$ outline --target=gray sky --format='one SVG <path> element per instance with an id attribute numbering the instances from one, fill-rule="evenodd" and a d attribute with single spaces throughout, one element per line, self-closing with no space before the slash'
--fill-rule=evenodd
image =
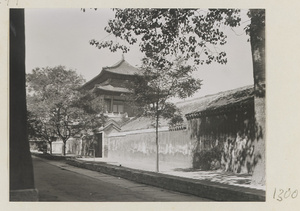
<path id="1" fill-rule="evenodd" d="M 28 72 L 37 67 L 53 67 L 59 65 L 63 65 L 71 69 L 75 70 L 87 80 L 91 79 L 101 72 L 102 67 L 113 65 L 121 59 L 122 52 L 112 53 L 107 49 L 99 49 L 89 44 L 89 40 L 94 39 L 99 40 L 104 39 L 113 39 L 113 37 L 107 37 L 107 33 L 104 30 L 108 20 L 113 17 L 113 12 L 109 9 L 100 9 L 96 11 L 88 9 L 84 13 L 79 9 L 67 8 L 69 9 L 25 9 L 26 50 L 26 71 Z M 199 70 L 193 74 L 194 76 L 203 80 L 203 86 L 193 97 L 197 97 L 243 86 L 253 84 L 253 73 L 251 57 L 250 44 L 243 30 L 245 25 L 233 31 L 229 28 L 226 30 L 228 38 L 227 43 L 224 47 L 227 54 L 228 60 L 227 65 L 214 64 L 199 66 Z M 133 48 L 129 53 L 125 54 L 125 59 L 132 65 L 139 65 L 142 57 L 137 48 Z M 247 16 L 243 21 L 247 21 Z"/>

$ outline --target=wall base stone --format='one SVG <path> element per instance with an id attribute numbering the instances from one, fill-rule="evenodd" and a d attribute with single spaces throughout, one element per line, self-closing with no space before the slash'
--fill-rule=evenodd
<path id="1" fill-rule="evenodd" d="M 132 169 L 124 167 L 116 166 L 104 163 L 86 162 L 73 159 L 67 159 L 67 163 L 70 165 L 95 171 L 119 177 L 140 183 L 170 190 L 194 195 L 205 198 L 211 199 L 217 201 L 265 201 L 265 191 L 261 190 L 246 188 L 212 182 L 208 181 L 185 178 L 158 173 Z"/>

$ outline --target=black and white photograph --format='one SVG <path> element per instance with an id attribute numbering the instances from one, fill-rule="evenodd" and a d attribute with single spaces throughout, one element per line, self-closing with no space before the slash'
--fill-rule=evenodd
<path id="1" fill-rule="evenodd" d="M 10 47 L 11 53 L 10 64 L 11 85 L 10 98 L 10 127 L 10 200 L 64 201 L 102 201 L 113 202 L 142 201 L 146 202 L 165 201 L 265 201 L 265 9 L 230 9 L 140 8 L 112 9 L 59 8 L 55 9 L 10 9 Z M 19 101 L 12 101 L 18 97 L 13 88 L 26 89 L 26 118 L 16 118 L 15 108 L 22 114 Z M 15 59 L 25 62 L 25 88 L 13 77 L 16 73 L 13 65 Z M 21 33 L 25 34 L 25 47 L 14 46 Z M 25 124 L 24 132 L 16 133 L 22 128 L 16 128 L 15 120 Z M 14 141 L 23 136 L 24 147 L 20 147 Z M 28 195 L 22 191 L 24 185 L 28 191 Z M 15 153 L 23 154 L 16 158 Z"/>
<path id="2" fill-rule="evenodd" d="M 284 42 L 291 49 L 293 36 L 284 40 L 274 38 L 274 32 L 286 34 L 298 17 L 289 24 L 276 23 L 287 28 L 276 27 L 271 22 L 274 12 L 265 5 L 225 7 L 221 5 L 208 7 L 196 6 L 177 7 L 161 5 L 140 7 L 128 6 L 83 6 L 29 7 L 18 1 L 7 9 L 8 22 L 7 29 L 7 108 L 7 199 L 10 204 L 19 207 L 24 201 L 35 206 L 47 201 L 48 208 L 59 209 L 60 202 L 76 202 L 93 210 L 102 209 L 111 204 L 119 205 L 118 209 L 131 210 L 142 202 L 153 202 L 141 210 L 197 210 L 206 206 L 213 210 L 214 202 L 227 202 L 251 205 L 253 209 L 270 210 L 280 210 L 285 203 L 290 206 L 299 201 L 297 175 L 297 168 L 290 173 L 299 145 L 294 144 L 297 134 L 299 112 L 295 113 L 298 103 L 290 103 L 288 98 L 298 99 L 299 95 L 295 86 L 297 78 L 289 73 L 296 72 L 294 64 L 289 70 L 285 67 L 294 57 L 285 54 L 287 47 L 282 47 Z M 222 203 L 225 210 L 241 210 L 229 203 Z M 1 6 L 13 3 L 0 0 Z M 65 208 L 72 204 L 64 203 Z M 273 184 L 277 178 L 281 181 Z M 281 76 L 274 76 L 280 72 Z"/>

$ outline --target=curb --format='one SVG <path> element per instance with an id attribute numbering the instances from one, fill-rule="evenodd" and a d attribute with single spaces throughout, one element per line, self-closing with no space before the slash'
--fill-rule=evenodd
<path id="1" fill-rule="evenodd" d="M 261 190 L 247 188 L 212 182 L 208 181 L 185 178 L 169 175 L 158 173 L 132 169 L 124 167 L 116 166 L 105 163 L 97 162 L 98 163 L 91 162 L 81 161 L 73 159 L 67 159 L 66 163 L 70 165 L 91 170 L 96 171 L 118 177 L 145 184 L 170 190 L 194 195 L 205 198 L 211 199 L 217 201 L 254 201 L 265 202 L 265 191 Z"/>
<path id="2" fill-rule="evenodd" d="M 58 161 L 62 161 L 68 159 L 68 157 L 60 155 L 53 155 L 46 153 L 42 153 L 44 154 L 39 153 L 31 152 L 31 155 L 41 158 L 49 160 Z"/>

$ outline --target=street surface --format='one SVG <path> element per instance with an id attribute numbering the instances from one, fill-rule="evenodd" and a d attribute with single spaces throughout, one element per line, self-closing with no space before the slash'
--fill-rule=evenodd
<path id="1" fill-rule="evenodd" d="M 81 201 L 126 202 L 165 202 L 170 201 L 174 202 L 185 201 L 208 201 L 210 200 L 198 197 L 177 192 L 167 190 L 133 182 L 128 180 L 96 172 L 71 166 L 66 164 L 62 161 L 50 161 L 32 156 L 34 171 L 35 186 L 39 193 L 39 201 L 76 201 L 81 202 Z"/>

